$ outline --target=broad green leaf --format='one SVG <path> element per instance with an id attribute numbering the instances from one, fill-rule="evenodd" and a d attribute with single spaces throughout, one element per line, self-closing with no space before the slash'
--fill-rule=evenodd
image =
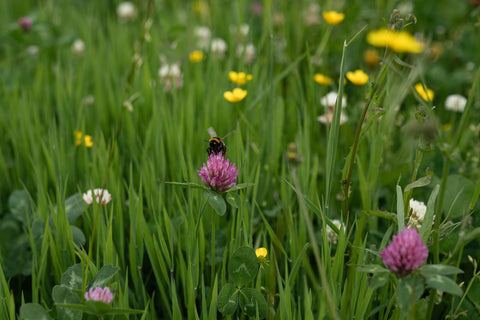
<path id="1" fill-rule="evenodd" d="M 229 204 L 233 207 L 235 208 L 239 208 L 241 205 L 241 200 L 240 196 L 236 193 L 235 193 L 230 192 L 226 194 L 226 199 Z"/>
<path id="2" fill-rule="evenodd" d="M 27 226 L 27 219 L 31 219 L 31 215 L 30 200 L 28 194 L 25 190 L 14 190 L 10 195 L 8 199 L 8 207 L 14 218 L 23 223 L 24 226 Z"/>
<path id="3" fill-rule="evenodd" d="M 236 310 L 238 306 L 238 292 L 233 283 L 226 283 L 223 287 L 218 297 L 218 310 L 225 316 L 233 315 Z"/>
<path id="4" fill-rule="evenodd" d="M 89 286 L 89 288 L 101 287 L 103 288 L 116 274 L 120 269 L 121 268 L 111 265 L 104 265 L 98 272 Z"/>
<path id="5" fill-rule="evenodd" d="M 86 239 L 84 234 L 82 230 L 79 228 L 73 225 L 70 225 L 71 232 L 72 234 L 73 240 L 75 244 L 76 245 L 80 247 L 84 246 Z"/>
<path id="6" fill-rule="evenodd" d="M 61 284 L 68 288 L 72 290 L 82 290 L 82 275 L 81 264 L 75 264 L 67 269 L 63 274 L 61 278 Z"/>
<path id="7" fill-rule="evenodd" d="M 387 283 L 390 274 L 387 272 L 383 272 L 381 273 L 375 273 L 371 279 L 370 282 L 370 286 L 372 289 L 376 289 L 383 286 Z"/>
<path id="8" fill-rule="evenodd" d="M 85 210 L 84 203 L 82 196 L 80 193 L 76 193 L 65 200 L 65 210 L 68 221 L 70 224 L 72 223 L 79 217 L 83 214 Z"/>
<path id="9" fill-rule="evenodd" d="M 49 315 L 47 311 L 40 305 L 36 303 L 28 303 L 23 305 L 22 305 L 20 309 L 20 313 L 21 317 L 25 320 L 53 320 Z"/>
<path id="10" fill-rule="evenodd" d="M 422 225 L 420 229 L 419 233 L 423 242 L 426 242 L 429 238 L 433 223 L 435 207 L 435 203 L 439 190 L 440 186 L 437 184 L 434 188 L 428 200 L 427 204 L 427 208 Z"/>
<path id="11" fill-rule="evenodd" d="M 442 275 L 427 275 L 429 276 L 425 276 L 425 278 L 426 282 L 429 287 L 434 288 L 441 291 L 449 293 L 454 295 L 461 296 L 463 293 L 462 289 L 451 279 Z"/>
<path id="12" fill-rule="evenodd" d="M 474 195 L 475 189 L 475 184 L 469 179 L 463 176 L 459 175 L 448 175 L 447 182 L 442 205 L 442 208 L 446 211 L 452 210 L 453 217 L 463 216 L 464 213 L 469 210 L 469 205 Z M 453 203 L 453 207 L 451 207 Z"/>
<path id="13" fill-rule="evenodd" d="M 267 304 L 264 297 L 258 289 L 250 288 L 245 288 L 241 290 L 240 297 L 240 302 L 241 310 L 247 314 L 251 318 L 256 318 L 258 313 L 258 318 L 261 319 L 265 318 L 267 315 Z"/>
<path id="14" fill-rule="evenodd" d="M 375 264 L 371 264 L 369 265 L 361 265 L 356 268 L 357 270 L 361 272 L 374 273 L 384 273 L 389 272 L 389 270 L 379 265 Z"/>
<path id="15" fill-rule="evenodd" d="M 234 252 L 229 261 L 228 270 L 228 274 L 230 278 L 235 284 L 239 288 L 243 286 L 248 283 L 253 281 L 256 275 L 259 268 L 259 264 L 255 253 L 253 249 L 249 247 L 241 247 Z"/>
<path id="16" fill-rule="evenodd" d="M 404 191 L 405 193 L 409 191 L 414 188 L 422 187 L 430 184 L 431 180 L 431 176 L 429 175 L 427 175 L 411 183 L 406 186 Z"/>
<path id="17" fill-rule="evenodd" d="M 460 269 L 453 266 L 447 265 L 438 264 L 432 265 L 434 264 L 428 264 L 430 265 L 425 265 L 420 268 L 422 275 L 427 276 L 440 274 L 438 275 L 451 275 L 461 273 L 464 271 Z"/>
<path id="18" fill-rule="evenodd" d="M 211 206 L 215 211 L 218 215 L 222 216 L 225 214 L 226 210 L 226 203 L 222 196 L 219 194 L 215 192 L 208 190 L 206 190 L 204 194 L 205 197 L 208 201 Z"/>
<path id="19" fill-rule="evenodd" d="M 81 301 L 80 297 L 76 294 L 69 288 L 65 286 L 61 285 L 55 285 L 52 291 L 52 296 L 55 303 L 70 304 L 79 304 Z M 74 310 L 57 306 L 57 313 L 59 319 L 72 320 L 82 320 L 82 312 L 78 310 Z"/>
<path id="20" fill-rule="evenodd" d="M 420 298 L 424 290 L 423 282 L 421 280 L 419 276 L 415 275 L 411 275 L 407 277 L 399 280 L 396 292 L 396 298 L 399 306 L 401 310 L 405 311 L 405 312 L 410 310 L 412 305 L 416 303 Z"/>

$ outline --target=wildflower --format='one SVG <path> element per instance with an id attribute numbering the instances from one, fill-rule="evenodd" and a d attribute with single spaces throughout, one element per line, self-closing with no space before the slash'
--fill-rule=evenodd
<path id="1" fill-rule="evenodd" d="M 322 15 L 324 19 L 327 23 L 332 25 L 336 25 L 340 23 L 344 20 L 345 15 L 343 13 L 339 13 L 335 11 L 324 11 L 322 14 Z"/>
<path id="2" fill-rule="evenodd" d="M 396 52 L 403 52 L 418 53 L 422 52 L 424 48 L 424 44 L 416 40 L 413 36 L 406 32 L 396 32 L 392 30 L 388 29 L 379 29 L 381 30 L 371 31 L 367 36 L 367 42 L 374 46 L 379 47 L 386 47 L 391 49 Z"/>
<path id="3" fill-rule="evenodd" d="M 71 47 L 72 52 L 77 55 L 81 55 L 84 53 L 85 49 L 85 43 L 80 39 L 76 39 L 73 43 Z"/>
<path id="4" fill-rule="evenodd" d="M 445 104 L 445 108 L 448 110 L 458 112 L 463 112 L 465 108 L 467 101 L 467 99 L 461 95 L 457 94 L 452 94 L 454 95 L 449 95 L 446 99 Z"/>
<path id="5" fill-rule="evenodd" d="M 318 83 L 322 85 L 330 85 L 332 83 L 332 79 L 320 73 L 316 73 L 314 76 L 314 80 Z"/>
<path id="6" fill-rule="evenodd" d="M 209 7 L 207 3 L 203 1 L 194 1 L 192 5 L 192 7 L 193 11 L 205 16 L 207 16 L 209 13 Z"/>
<path id="7" fill-rule="evenodd" d="M 227 49 L 227 45 L 225 41 L 223 39 L 219 38 L 213 38 L 210 44 L 210 50 L 212 55 L 218 58 L 222 59 L 225 57 L 225 53 Z"/>
<path id="8" fill-rule="evenodd" d="M 261 268 L 264 268 L 264 264 L 268 264 L 268 259 L 267 261 L 266 257 L 268 253 L 267 249 L 263 247 L 256 249 L 255 252 L 256 255 Z"/>
<path id="9" fill-rule="evenodd" d="M 423 202 L 412 199 L 410 199 L 409 203 L 410 209 L 410 213 L 409 220 L 407 224 L 410 227 L 414 227 L 418 230 L 420 229 L 421 225 L 423 222 L 426 211 L 427 208 Z"/>
<path id="10" fill-rule="evenodd" d="M 263 7 L 261 3 L 259 2 L 254 2 L 251 6 L 251 10 L 253 14 L 257 15 L 261 15 L 263 12 Z"/>
<path id="11" fill-rule="evenodd" d="M 328 225 L 327 224 L 326 229 L 327 237 L 330 242 L 334 244 L 336 244 L 338 241 L 338 234 Z M 341 221 L 337 219 L 334 219 L 330 221 L 340 230 L 346 231 L 345 230 L 345 226 Z"/>
<path id="12" fill-rule="evenodd" d="M 244 61 L 245 64 L 249 64 L 254 60 L 256 52 L 255 46 L 251 43 L 250 43 L 243 45 L 244 44 L 239 45 L 236 50 L 236 54 L 239 58 L 243 57 Z"/>
<path id="13" fill-rule="evenodd" d="M 132 2 L 126 1 L 119 4 L 116 9 L 117 15 L 122 22 L 126 22 L 135 20 L 137 16 L 137 11 L 135 6 Z"/>
<path id="14" fill-rule="evenodd" d="M 247 91 L 240 88 L 236 88 L 231 91 L 227 91 L 224 93 L 224 97 L 227 101 L 232 102 L 238 102 L 244 99 L 247 94 Z"/>
<path id="15" fill-rule="evenodd" d="M 203 183 L 212 190 L 219 193 L 222 193 L 226 191 L 236 185 L 237 176 L 239 172 L 234 163 L 230 163 L 229 159 L 225 158 L 222 153 L 213 153 L 208 157 L 207 164 L 204 163 L 202 169 L 197 171 Z"/>
<path id="16" fill-rule="evenodd" d="M 363 60 L 367 63 L 369 67 L 373 68 L 377 66 L 380 60 L 379 56 L 377 51 L 373 49 L 367 49 L 363 54 Z"/>
<path id="17" fill-rule="evenodd" d="M 86 301 L 90 300 L 95 301 L 99 301 L 103 302 L 107 304 L 111 303 L 113 299 L 113 295 L 111 292 L 109 287 L 101 288 L 102 287 L 98 287 L 94 288 L 90 288 L 87 292 L 86 291 L 84 297 Z"/>
<path id="18" fill-rule="evenodd" d="M 234 71 L 230 71 L 229 73 L 229 77 L 230 81 L 240 85 L 244 85 L 246 82 L 251 80 L 252 79 L 252 75 L 251 74 L 247 74 L 244 72 L 240 72 L 238 73 Z"/>
<path id="19" fill-rule="evenodd" d="M 194 63 L 199 62 L 204 59 L 204 55 L 202 51 L 198 50 L 194 50 L 196 51 L 191 52 L 189 56 L 189 60 Z"/>
<path id="20" fill-rule="evenodd" d="M 320 24 L 320 19 L 319 15 L 320 11 L 320 6 L 316 3 L 310 3 L 310 5 L 304 10 L 303 15 L 304 22 L 306 26 L 311 26 Z"/>
<path id="21" fill-rule="evenodd" d="M 338 95 L 337 93 L 332 91 L 333 92 L 330 92 L 326 95 L 320 99 L 320 102 L 324 107 L 333 108 L 335 107 Z M 342 101 L 341 106 L 343 108 L 345 108 L 347 102 L 345 97 L 342 97 Z"/>
<path id="22" fill-rule="evenodd" d="M 82 139 L 83 137 L 83 141 L 86 147 L 90 148 L 93 146 L 92 137 L 89 135 L 82 135 L 84 134 L 80 131 L 74 131 L 74 134 L 76 138 L 76 146 L 80 146 L 82 143 Z"/>
<path id="23" fill-rule="evenodd" d="M 32 26 L 32 19 L 29 17 L 22 17 L 17 20 L 17 24 L 22 30 L 26 32 L 30 31 L 30 30 Z"/>
<path id="24" fill-rule="evenodd" d="M 194 35 L 197 39 L 197 46 L 202 49 L 207 50 L 211 39 L 211 32 L 209 28 L 205 26 L 199 26 L 194 28 Z"/>
<path id="25" fill-rule="evenodd" d="M 321 115 L 317 117 L 317 121 L 318 121 L 324 124 L 331 124 L 333 120 L 333 116 L 334 116 L 333 110 L 329 111 L 325 114 Z M 348 121 L 348 116 L 344 113 L 341 110 L 340 119 L 340 126 Z"/>
<path id="26" fill-rule="evenodd" d="M 159 70 L 158 72 L 160 79 L 164 84 L 164 90 L 168 92 L 174 89 L 180 89 L 183 85 L 183 75 L 178 64 L 164 64 Z"/>
<path id="27" fill-rule="evenodd" d="M 434 93 L 432 90 L 427 88 L 422 85 L 422 83 L 418 83 L 415 85 L 415 89 L 422 99 L 426 101 L 432 101 L 434 97 Z"/>
<path id="28" fill-rule="evenodd" d="M 369 78 L 367 74 L 362 70 L 359 69 L 353 72 L 347 72 L 346 75 L 347 79 L 351 82 L 356 85 L 363 85 L 367 83 Z"/>
<path id="29" fill-rule="evenodd" d="M 391 270 L 399 276 L 403 276 L 417 269 L 424 264 L 428 256 L 428 250 L 424 242 L 421 241 L 421 238 L 416 229 L 412 229 L 406 228 L 397 235 L 393 236 L 393 240 L 380 254 L 383 260 L 383 263 Z"/>
<path id="30" fill-rule="evenodd" d="M 242 24 L 239 26 L 231 25 L 230 27 L 230 31 L 234 34 L 235 34 L 239 42 L 243 42 L 247 37 L 250 30 L 250 26 L 247 24 Z"/>
<path id="31" fill-rule="evenodd" d="M 112 199 L 112 197 L 108 190 L 104 189 L 96 188 L 97 189 L 93 189 L 93 193 L 92 195 L 92 190 L 88 190 L 87 193 L 83 193 L 83 199 L 88 205 L 92 205 L 93 203 L 93 196 L 94 196 L 97 203 L 101 203 L 102 207 L 103 206 L 109 203 Z M 101 197 L 101 202 L 100 199 L 100 195 Z"/>
<path id="32" fill-rule="evenodd" d="M 35 45 L 31 45 L 27 47 L 26 52 L 27 54 L 31 56 L 35 56 L 38 55 L 39 49 L 39 47 Z"/>

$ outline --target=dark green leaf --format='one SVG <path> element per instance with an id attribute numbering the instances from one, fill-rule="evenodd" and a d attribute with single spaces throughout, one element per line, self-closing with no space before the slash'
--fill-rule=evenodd
<path id="1" fill-rule="evenodd" d="M 76 193 L 65 200 L 65 210 L 67 217 L 68 221 L 70 224 L 72 223 L 79 217 L 83 214 L 85 209 L 84 204 L 84 202 L 81 194 L 80 193 Z"/>
<path id="2" fill-rule="evenodd" d="M 424 277 L 428 286 L 435 289 L 455 295 L 461 296 L 463 293 L 461 288 L 451 279 L 442 275 L 429 275 Z"/>
<path id="3" fill-rule="evenodd" d="M 79 304 L 81 301 L 80 297 L 76 294 L 69 288 L 65 286 L 61 285 L 55 285 L 52 291 L 52 296 L 55 303 L 72 304 Z M 59 320 L 60 319 L 73 320 L 82 320 L 82 312 L 80 311 L 61 307 L 57 307 L 57 312 Z"/>
<path id="4" fill-rule="evenodd" d="M 434 188 L 428 200 L 427 204 L 427 208 L 422 225 L 419 232 L 422 241 L 426 242 L 428 239 L 430 235 L 431 230 L 433 223 L 434 215 L 435 203 L 439 190 L 439 185 L 437 184 Z"/>
<path id="5" fill-rule="evenodd" d="M 384 272 L 382 273 L 378 273 L 374 274 L 370 281 L 370 287 L 374 289 L 376 289 L 385 285 L 387 282 L 389 278 L 389 273 Z"/>
<path id="6" fill-rule="evenodd" d="M 438 275 L 451 275 L 461 273 L 464 271 L 460 269 L 453 266 L 437 264 L 433 265 L 431 264 L 429 265 L 425 265 L 420 268 L 422 275 L 427 276 L 440 274 Z"/>
<path id="7" fill-rule="evenodd" d="M 103 288 L 117 273 L 120 269 L 121 268 L 111 265 L 104 265 L 98 272 L 91 283 L 90 282 L 89 288 L 101 287 Z"/>
<path id="8" fill-rule="evenodd" d="M 245 288 L 241 290 L 240 299 L 240 304 L 242 311 L 246 313 L 249 317 L 254 318 L 258 315 L 258 318 L 262 319 L 267 316 L 267 304 L 263 296 L 258 289 L 250 288 Z"/>
<path id="9" fill-rule="evenodd" d="M 240 196 L 236 193 L 231 193 L 231 192 L 226 194 L 226 199 L 229 204 L 233 207 L 235 208 L 239 208 L 241 205 L 241 200 Z"/>
<path id="10" fill-rule="evenodd" d="M 80 247 L 84 246 L 86 239 L 84 234 L 82 230 L 76 226 L 70 225 L 71 232 L 72 234 L 73 240 L 75 244 L 76 245 Z"/>
<path id="11" fill-rule="evenodd" d="M 219 194 L 215 192 L 208 190 L 206 190 L 204 194 L 205 197 L 208 201 L 211 206 L 215 211 L 218 215 L 222 216 L 225 214 L 226 210 L 226 203 L 222 196 Z"/>
<path id="12" fill-rule="evenodd" d="M 67 308 L 69 309 L 82 311 L 83 312 L 100 316 L 120 314 L 126 315 L 129 314 L 137 314 L 144 313 L 144 310 L 131 309 L 125 308 L 115 308 L 110 305 L 105 303 L 101 301 L 94 301 L 90 300 L 85 302 L 85 304 L 56 304 L 57 307 Z"/>
<path id="13" fill-rule="evenodd" d="M 398 228 L 399 232 L 403 230 L 404 228 L 404 210 L 403 197 L 402 188 L 398 185 L 396 186 L 397 196 L 397 220 Z"/>
<path id="14" fill-rule="evenodd" d="M 453 207 L 451 209 L 453 213 L 454 217 L 460 216 L 468 210 L 470 202 L 474 194 L 475 186 L 473 182 L 469 179 L 463 176 L 459 175 L 448 175 L 447 182 L 442 206 L 445 210 L 449 211 L 453 203 Z"/>
<path id="15" fill-rule="evenodd" d="M 384 273 L 389 272 L 389 270 L 379 265 L 375 264 L 371 264 L 369 265 L 361 265 L 356 268 L 357 270 L 361 272 L 376 273 Z"/>
<path id="16" fill-rule="evenodd" d="M 14 190 L 10 195 L 8 199 L 8 207 L 14 218 L 21 222 L 27 227 L 27 220 L 31 219 L 31 215 L 30 200 L 28 194 L 25 190 Z"/>
<path id="17" fill-rule="evenodd" d="M 386 211 L 376 210 L 365 210 L 367 211 L 362 211 L 362 213 L 365 213 L 369 215 L 375 216 L 386 219 L 391 220 L 395 220 L 397 219 L 397 215 L 394 213 Z"/>
<path id="18" fill-rule="evenodd" d="M 420 277 L 416 275 L 412 275 L 405 278 L 399 280 L 396 292 L 396 297 L 399 308 L 405 312 L 409 311 L 412 305 L 416 303 L 420 298 L 424 290 L 424 286 L 422 281 Z"/>
<path id="19" fill-rule="evenodd" d="M 20 309 L 20 313 L 21 317 L 25 320 L 53 320 L 49 315 L 47 311 L 40 305 L 36 303 L 28 303 L 23 305 L 22 305 Z"/>
<path id="20" fill-rule="evenodd" d="M 234 282 L 237 287 L 241 287 L 249 282 L 253 281 L 255 277 L 259 267 L 258 261 L 255 253 L 253 249 L 249 247 L 241 247 L 234 252 L 229 261 L 228 270 L 230 279 Z"/>
<path id="21" fill-rule="evenodd" d="M 218 297 L 218 310 L 225 316 L 233 315 L 237 308 L 238 304 L 238 291 L 232 283 L 226 283 L 223 287 Z"/>
<path id="22" fill-rule="evenodd" d="M 82 275 L 81 264 L 75 264 L 64 272 L 61 278 L 61 284 L 68 288 L 72 290 L 82 290 Z"/>

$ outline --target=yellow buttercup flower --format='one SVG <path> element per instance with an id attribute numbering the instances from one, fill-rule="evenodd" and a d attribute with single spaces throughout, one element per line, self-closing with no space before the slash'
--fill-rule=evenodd
<path id="1" fill-rule="evenodd" d="M 236 88 L 231 91 L 227 91 L 224 93 L 224 97 L 227 101 L 235 103 L 236 102 L 238 102 L 242 100 L 246 97 L 247 93 L 247 91 L 240 88 Z"/>
<path id="2" fill-rule="evenodd" d="M 320 73 L 318 73 L 314 75 L 314 81 L 322 85 L 330 85 L 332 83 L 332 79 Z"/>
<path id="3" fill-rule="evenodd" d="M 434 97 L 434 93 L 433 90 L 429 89 L 425 86 L 425 89 L 424 86 L 421 84 L 423 83 L 417 83 L 414 88 L 415 88 L 416 92 L 420 95 L 423 100 L 428 101 L 432 101 Z"/>
<path id="4" fill-rule="evenodd" d="M 332 25 L 336 25 L 343 21 L 345 16 L 343 13 L 339 13 L 335 11 L 324 11 L 322 14 L 322 15 L 324 19 L 327 23 Z"/>
<path id="5" fill-rule="evenodd" d="M 380 58 L 378 52 L 374 49 L 367 49 L 363 54 L 363 60 L 372 68 L 376 67 L 380 61 Z"/>
<path id="6" fill-rule="evenodd" d="M 354 72 L 347 72 L 346 75 L 347 79 L 351 82 L 356 85 L 363 85 L 367 83 L 369 78 L 367 74 L 363 71 L 359 69 Z"/>
<path id="7" fill-rule="evenodd" d="M 379 47 L 386 47 L 396 52 L 402 53 L 400 52 L 418 53 L 422 52 L 424 48 L 424 44 L 416 40 L 413 36 L 406 32 L 396 32 L 392 30 L 388 29 L 379 29 L 381 30 L 371 31 L 367 36 L 367 42 L 374 46 Z"/>
<path id="8" fill-rule="evenodd" d="M 230 71 L 229 74 L 229 80 L 240 85 L 244 85 L 246 82 L 251 80 L 252 79 L 252 75 L 251 74 L 247 74 L 244 72 L 240 72 L 238 73 L 234 71 Z"/>
<path id="9" fill-rule="evenodd" d="M 261 268 L 265 267 L 264 266 L 264 264 L 268 264 L 268 259 L 267 261 L 266 257 L 268 253 L 267 249 L 263 247 L 256 249 L 255 252 L 256 255 Z"/>
<path id="10" fill-rule="evenodd" d="M 75 141 L 76 146 L 80 146 L 82 143 L 82 137 L 83 137 L 83 141 L 85 145 L 85 146 L 89 148 L 93 146 L 92 137 L 89 135 L 85 135 L 83 136 L 83 133 L 80 131 L 74 131 L 74 134 L 76 138 L 76 143 Z"/>
<path id="11" fill-rule="evenodd" d="M 205 56 L 203 52 L 199 50 L 194 50 L 196 51 L 191 52 L 189 56 L 189 60 L 194 63 L 199 62 L 204 59 Z"/>

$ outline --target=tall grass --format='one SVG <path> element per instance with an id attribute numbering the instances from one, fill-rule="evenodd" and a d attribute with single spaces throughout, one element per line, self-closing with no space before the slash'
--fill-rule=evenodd
<path id="1" fill-rule="evenodd" d="M 366 34 L 387 24 L 395 4 L 381 1 L 375 9 L 362 2 L 321 3 L 318 13 L 310 1 L 227 2 L 223 1 L 136 1 L 137 18 L 123 23 L 116 14 L 117 1 L 60 3 L 49 1 L 0 2 L 0 79 L 1 83 L 0 150 L 0 319 L 43 317 L 60 319 L 105 318 L 126 319 L 213 319 L 250 317 L 240 308 L 227 312 L 222 308 L 226 290 L 232 286 L 240 300 L 255 296 L 251 318 L 262 318 L 261 304 L 264 298 L 266 319 L 379 319 L 480 317 L 477 262 L 480 232 L 477 201 L 480 193 L 479 149 L 478 52 L 477 7 L 445 0 L 437 5 L 444 18 L 430 14 L 431 0 L 411 8 L 418 21 L 405 29 L 422 37 L 427 48 L 420 54 L 399 54 L 378 47 L 379 63 L 370 65 L 362 59 L 364 51 L 375 48 L 366 42 Z M 426 221 L 433 222 L 419 231 L 430 252 L 427 263 L 459 268 L 463 274 L 440 268 L 457 284 L 463 283 L 460 296 L 422 279 L 422 294 L 405 306 L 398 296 L 407 281 L 375 268 L 383 265 L 379 254 L 408 221 L 410 198 L 427 203 Z M 229 197 L 225 214 L 219 215 L 207 193 L 195 184 L 202 184 L 197 172 L 206 160 L 210 126 L 227 144 L 227 156 L 239 169 L 238 183 L 245 187 L 219 197 Z M 213 37 L 223 38 L 229 47 L 223 59 L 204 49 L 205 59 L 196 63 L 189 61 L 189 53 L 198 48 L 193 29 L 198 26 L 209 26 Z M 251 279 L 239 280 L 230 269 L 239 253 L 246 262 L 254 255 L 243 247 L 268 249 L 266 260 Z M 252 80 L 241 86 L 248 91 L 246 98 L 234 104 L 225 100 L 222 93 L 237 86 L 227 79 L 230 70 L 252 73 Z M 329 111 L 318 102 L 331 90 L 347 97 L 347 107 L 342 111 L 338 100 L 331 125 L 318 122 L 316 117 Z M 184 79 L 181 88 L 166 91 L 158 72 L 164 62 L 179 64 Z M 82 294 L 94 283 L 114 290 L 114 300 L 110 307 L 85 302 Z M 233 30 L 245 23 L 250 28 L 243 43 L 255 44 L 255 57 L 251 63 L 236 55 L 239 36 Z M 113 195 L 111 203 L 87 205 L 81 198 L 89 189 L 104 187 Z M 455 113 L 444 108 L 446 97 L 454 92 L 469 97 L 464 113 Z M 338 80 L 357 68 L 369 74 L 369 82 L 361 87 Z M 320 12 L 332 9 L 345 13 L 346 19 L 338 25 L 327 25 Z M 435 91 L 434 101 L 425 102 L 412 87 L 419 81 Z M 27 33 L 15 24 L 20 16 L 32 16 L 33 26 Z M 326 86 L 313 82 L 315 72 L 328 75 L 334 82 Z M 71 52 L 74 39 L 83 39 L 86 49 L 81 53 Z M 92 136 L 93 147 L 85 146 L 84 135 Z M 341 125 L 341 112 L 348 114 L 349 121 Z M 79 146 L 74 131 L 83 132 Z"/>

